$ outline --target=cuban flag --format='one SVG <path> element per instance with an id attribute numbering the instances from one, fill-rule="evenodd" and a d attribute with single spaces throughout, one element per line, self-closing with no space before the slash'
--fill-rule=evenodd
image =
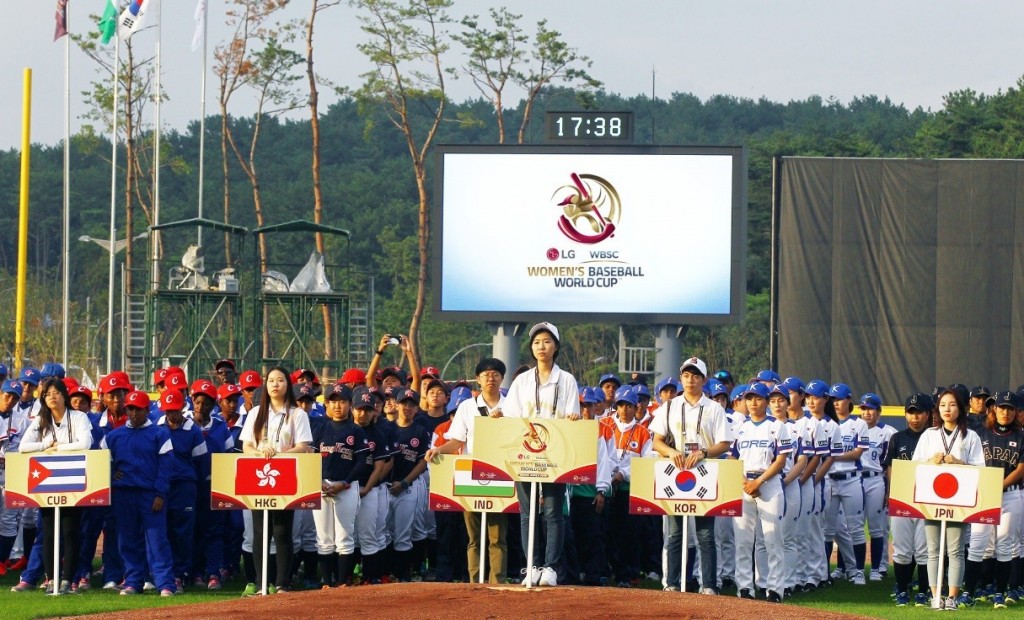
<path id="1" fill-rule="evenodd" d="M 126 39 L 130 37 L 142 28 L 148 11 L 155 0 L 130 0 L 128 5 L 121 14 L 118 23 L 118 36 L 122 39 Z"/>
<path id="2" fill-rule="evenodd" d="M 87 487 L 86 464 L 86 456 L 82 454 L 62 456 L 38 456 L 30 457 L 29 462 L 27 487 L 30 493 L 66 493 L 85 492 Z"/>
<path id="3" fill-rule="evenodd" d="M 915 478 L 914 501 L 918 503 L 950 507 L 972 508 L 977 505 L 980 468 L 974 467 L 962 467 L 946 465 L 918 465 Z"/>
<path id="4" fill-rule="evenodd" d="M 690 501 L 711 501 L 717 499 L 718 481 L 718 463 L 703 461 L 691 469 L 679 469 L 672 462 L 665 460 L 655 466 L 654 495 L 657 500 Z"/>

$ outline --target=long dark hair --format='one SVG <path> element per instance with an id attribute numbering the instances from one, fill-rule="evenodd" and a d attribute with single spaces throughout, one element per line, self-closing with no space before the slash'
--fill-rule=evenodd
<path id="1" fill-rule="evenodd" d="M 40 439 L 48 429 L 53 434 L 53 414 L 46 402 L 45 396 L 50 387 L 54 388 L 63 395 L 65 410 L 65 417 L 70 407 L 70 397 L 66 386 L 62 379 L 52 377 L 43 381 L 40 390 L 40 408 L 38 412 Z"/>
<path id="2" fill-rule="evenodd" d="M 941 411 L 939 404 L 943 396 L 948 394 L 953 396 L 958 409 L 957 428 L 962 435 L 966 435 L 967 425 L 967 410 L 964 402 L 957 390 L 949 388 L 944 388 L 937 396 L 935 400 L 936 410 L 940 411 L 939 415 L 933 423 L 933 427 L 942 427 L 944 423 L 941 417 Z"/>
<path id="3" fill-rule="evenodd" d="M 281 366 L 276 366 L 269 369 L 263 378 L 264 385 L 263 386 L 259 408 L 254 423 L 254 443 L 259 444 L 261 440 L 268 421 L 270 406 L 271 403 L 268 390 L 266 386 L 267 380 L 272 372 L 277 371 L 284 375 L 286 383 L 286 390 L 284 396 L 288 410 L 298 406 L 292 390 L 292 383 L 289 372 Z"/>
<path id="4" fill-rule="evenodd" d="M 997 425 L 996 416 L 996 411 L 997 407 L 994 406 L 989 408 L 989 410 L 986 415 L 984 426 L 990 430 L 994 430 Z M 1011 422 L 1008 426 L 1011 432 L 1021 429 L 1021 425 L 1017 421 L 1017 408 L 1012 408 Z"/>
<path id="5" fill-rule="evenodd" d="M 834 404 L 833 400 L 830 398 L 828 398 L 825 403 L 824 408 L 824 412 L 827 417 L 834 422 L 838 424 L 840 423 Z"/>

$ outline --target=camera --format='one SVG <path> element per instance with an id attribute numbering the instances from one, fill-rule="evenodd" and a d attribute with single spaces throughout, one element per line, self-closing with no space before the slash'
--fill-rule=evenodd
<path id="1" fill-rule="evenodd" d="M 398 338 L 394 337 L 390 337 L 388 341 L 389 346 L 390 345 L 395 346 L 399 345 L 400 342 Z"/>

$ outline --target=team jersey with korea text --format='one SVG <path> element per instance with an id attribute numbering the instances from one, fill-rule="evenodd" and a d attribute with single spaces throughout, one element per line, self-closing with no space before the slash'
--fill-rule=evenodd
<path id="1" fill-rule="evenodd" d="M 199 459 L 208 453 L 206 442 L 201 430 L 191 419 L 184 419 L 182 424 L 174 430 L 166 423 L 166 417 L 161 417 L 157 424 L 169 430 L 172 446 L 172 463 L 170 475 L 170 481 L 196 481 L 199 477 Z"/>
<path id="2" fill-rule="evenodd" d="M 890 438 L 888 446 L 883 459 L 883 467 L 887 469 L 891 468 L 893 460 L 912 460 L 913 455 L 919 440 L 925 431 L 916 432 L 909 428 L 897 432 Z"/>
<path id="3" fill-rule="evenodd" d="M 834 458 L 857 448 L 867 449 L 869 444 L 867 432 L 867 425 L 859 418 L 851 416 L 844 420 L 840 421 L 832 433 L 830 441 L 830 453 Z M 834 461 L 831 473 L 842 473 L 860 470 L 862 464 L 858 461 Z"/>
<path id="4" fill-rule="evenodd" d="M 361 454 L 367 450 L 364 431 L 350 419 L 343 421 L 336 421 L 327 417 L 320 417 L 309 420 L 313 439 L 311 446 L 322 458 L 322 477 L 333 482 L 351 482 L 357 481 L 366 463 Z"/>
<path id="5" fill-rule="evenodd" d="M 997 428 L 990 429 L 986 427 L 982 427 L 978 434 L 981 441 L 986 466 L 1001 468 L 1003 472 L 1003 478 L 1007 477 L 1024 459 L 1024 431 L 1018 429 L 1001 432 Z"/>
<path id="6" fill-rule="evenodd" d="M 597 489 L 606 492 L 611 491 L 611 480 L 616 473 L 621 473 L 624 481 L 620 489 L 624 491 L 628 488 L 631 477 L 631 460 L 635 457 L 647 456 L 651 453 L 653 436 L 649 430 L 634 420 L 626 425 L 614 417 L 601 419 L 599 423 L 597 477 Z"/>
<path id="7" fill-rule="evenodd" d="M 395 425 L 393 440 L 396 449 L 395 458 L 391 474 L 392 480 L 396 482 L 405 479 L 415 467 L 419 461 L 423 459 L 431 440 L 431 432 L 421 423 L 414 420 L 409 426 L 403 427 Z"/>
<path id="8" fill-rule="evenodd" d="M 860 467 L 862 471 L 879 472 L 883 471 L 883 460 L 888 448 L 889 442 L 896 431 L 892 426 L 879 422 L 873 427 L 867 429 L 868 446 L 861 455 L 860 462 Z"/>
<path id="9" fill-rule="evenodd" d="M 783 453 L 787 455 L 794 450 L 793 442 L 786 424 L 771 417 L 766 417 L 758 422 L 748 419 L 740 426 L 730 452 L 732 456 L 742 461 L 745 473 L 763 472 L 771 466 L 776 457 Z"/>
<path id="10" fill-rule="evenodd" d="M 812 413 L 811 419 L 814 430 L 814 438 L 815 454 L 823 460 L 827 458 L 831 455 L 831 437 L 838 429 L 838 423 L 826 416 L 819 419 L 814 417 Z"/>
<path id="11" fill-rule="evenodd" d="M 362 453 L 365 457 L 365 466 L 360 470 L 359 481 L 361 488 L 367 485 L 376 463 L 391 458 L 392 454 L 390 447 L 386 438 L 376 424 L 370 424 L 362 428 L 364 435 L 364 443 L 366 450 Z"/>
<path id="12" fill-rule="evenodd" d="M 793 444 L 793 450 L 789 452 L 786 462 L 783 469 L 783 474 L 788 474 L 798 458 L 803 455 L 809 458 L 814 455 L 813 436 L 809 429 L 814 426 L 806 417 L 801 416 L 799 419 L 786 419 L 786 425 Z"/>

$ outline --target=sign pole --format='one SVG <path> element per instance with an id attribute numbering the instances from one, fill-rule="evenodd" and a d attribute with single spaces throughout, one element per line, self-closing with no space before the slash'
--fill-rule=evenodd
<path id="1" fill-rule="evenodd" d="M 680 592 L 686 592 L 687 581 L 689 576 L 687 567 L 688 561 L 688 545 L 689 517 L 682 516 L 681 562 L 680 581 Z"/>
<path id="2" fill-rule="evenodd" d="M 479 564 L 479 583 L 485 583 L 485 550 L 489 542 L 486 536 L 487 532 L 487 521 L 488 517 L 486 512 L 481 513 L 480 548 L 479 553 L 480 557 Z"/>
<path id="3" fill-rule="evenodd" d="M 269 519 L 269 509 L 263 509 L 263 527 L 262 538 L 263 542 L 262 559 L 261 594 L 265 596 L 268 591 L 268 582 L 269 540 L 269 530 L 270 526 Z"/>
<path id="4" fill-rule="evenodd" d="M 938 583 L 937 587 L 940 606 L 942 602 L 941 592 L 942 594 L 942 579 L 944 568 L 944 562 L 946 551 L 946 541 L 947 521 L 943 520 L 940 523 L 940 533 L 938 567 L 937 576 L 938 574 Z"/>
<path id="5" fill-rule="evenodd" d="M 54 574 L 50 576 L 52 587 L 52 595 L 60 595 L 60 581 L 59 576 L 61 572 L 60 567 L 60 506 L 54 507 L 54 524 L 53 529 L 54 533 L 53 554 L 53 558 Z M 26 551 L 26 557 L 29 555 Z"/>
<path id="6" fill-rule="evenodd" d="M 526 550 L 527 570 L 527 581 L 526 586 L 528 590 L 533 587 L 533 572 L 535 567 L 533 565 L 533 553 L 535 541 L 536 513 L 535 507 L 538 482 L 531 482 L 529 509 L 528 534 L 528 549 Z"/>

